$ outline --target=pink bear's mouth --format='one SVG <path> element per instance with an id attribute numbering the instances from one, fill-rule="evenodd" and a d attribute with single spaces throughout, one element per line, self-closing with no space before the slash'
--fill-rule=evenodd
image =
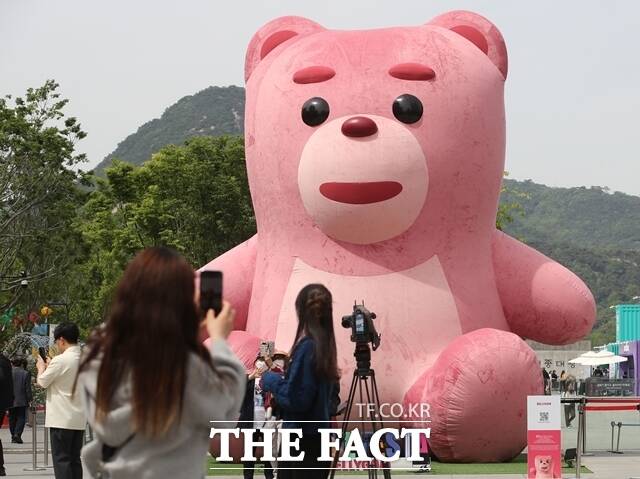
<path id="1" fill-rule="evenodd" d="M 351 204 L 368 204 L 385 201 L 396 196 L 404 189 L 400 183 L 393 181 L 382 181 L 380 182 L 330 182 L 324 183 L 319 187 L 320 192 L 324 197 L 337 202 Z"/>

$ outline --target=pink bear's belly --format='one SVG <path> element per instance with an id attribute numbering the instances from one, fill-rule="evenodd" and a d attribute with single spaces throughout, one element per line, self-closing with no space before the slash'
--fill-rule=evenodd
<path id="1" fill-rule="evenodd" d="M 359 304 L 364 300 L 366 308 L 378 315 L 374 322 L 378 332 L 382 334 L 381 346 L 372 355 L 372 366 L 375 370 L 382 402 L 401 403 L 405 393 L 423 372 L 432 365 L 443 348 L 453 339 L 461 334 L 460 320 L 454 299 L 438 257 L 434 256 L 426 262 L 408 270 L 377 276 L 344 276 L 315 269 L 298 258 L 295 262 L 288 283 L 277 322 L 275 339 L 277 348 L 287 350 L 293 342 L 297 325 L 297 319 L 294 304 L 298 292 L 308 283 L 323 283 L 333 294 L 334 325 L 338 351 L 338 363 L 342 372 L 341 399 L 346 400 L 355 365 L 353 354 L 354 345 L 350 340 L 350 331 L 341 326 L 341 316 L 351 314 L 355 299 Z"/>

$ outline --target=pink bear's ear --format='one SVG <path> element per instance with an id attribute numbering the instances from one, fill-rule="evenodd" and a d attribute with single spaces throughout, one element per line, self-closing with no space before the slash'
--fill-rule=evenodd
<path id="1" fill-rule="evenodd" d="M 293 37 L 305 35 L 319 31 L 324 30 L 322 26 L 312 21 L 302 17 L 290 16 L 284 16 L 271 21 L 259 29 L 254 35 L 248 47 L 245 59 L 245 81 L 247 81 L 255 68 L 260 62 L 267 55 L 278 46 Z"/>
<path id="2" fill-rule="evenodd" d="M 506 80 L 507 75 L 508 63 L 506 46 L 503 38 L 497 27 L 488 20 L 480 15 L 467 11 L 453 11 L 441 15 L 430 21 L 427 25 L 436 25 L 451 30 L 465 38 L 476 46 L 487 55 L 489 59 L 493 62 Z"/>

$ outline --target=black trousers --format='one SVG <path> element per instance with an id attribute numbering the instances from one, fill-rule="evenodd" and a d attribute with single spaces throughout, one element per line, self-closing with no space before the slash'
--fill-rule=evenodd
<path id="1" fill-rule="evenodd" d="M 21 407 L 14 407 L 9 410 L 9 426 L 12 437 L 21 438 L 22 434 L 24 430 L 26 419 L 26 405 Z"/>
<path id="2" fill-rule="evenodd" d="M 56 428 L 50 428 L 51 449 L 55 478 L 58 479 L 82 479 L 83 474 L 80 456 L 81 449 L 83 444 L 83 430 L 75 430 Z"/>
<path id="3" fill-rule="evenodd" d="M 300 439 L 300 450 L 305 452 L 303 461 L 293 462 L 278 462 L 278 479 L 326 479 L 329 475 L 332 462 L 321 462 L 317 460 L 321 453 L 321 443 L 319 434 L 304 434 Z"/>
<path id="4" fill-rule="evenodd" d="M 564 405 L 565 417 L 565 422 L 567 427 L 569 427 L 576 416 L 576 408 L 575 404 L 566 404 Z"/>
<path id="5" fill-rule="evenodd" d="M 0 468 L 4 468 L 4 463 L 3 448 L 1 438 L 0 440 Z M 5 411 L 4 410 L 0 410 L 0 426 L 1 426 L 4 420 L 5 415 Z"/>
<path id="6" fill-rule="evenodd" d="M 243 468 L 243 473 L 244 479 L 252 479 L 254 475 L 254 469 L 257 464 L 262 464 L 263 466 L 264 475 L 266 479 L 274 479 L 274 473 L 270 461 L 259 461 L 246 461 L 242 462 Z M 259 431 L 253 431 L 253 441 L 262 441 L 264 437 L 263 433 Z M 255 455 L 255 449 L 254 452 Z"/>

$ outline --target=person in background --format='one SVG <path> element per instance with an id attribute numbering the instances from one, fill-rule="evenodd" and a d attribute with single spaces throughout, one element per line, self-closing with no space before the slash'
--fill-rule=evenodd
<path id="1" fill-rule="evenodd" d="M 268 355 L 264 358 L 269 371 L 276 373 L 283 377 L 288 364 L 289 358 L 287 353 L 282 351 L 275 351 L 272 357 Z M 276 401 L 273 398 L 273 394 L 267 394 L 266 399 L 265 406 L 267 410 L 267 421 L 271 418 L 277 419 L 281 417 L 281 412 Z"/>
<path id="2" fill-rule="evenodd" d="M 302 436 L 300 440 L 300 450 L 304 452 L 304 458 L 301 462 L 279 463 L 278 470 L 279 479 L 300 478 L 326 478 L 331 464 L 318 461 L 321 451 L 319 428 L 326 427 L 330 418 L 330 411 L 335 389 L 339 380 L 339 371 L 337 365 L 337 352 L 334 331 L 331 293 L 322 284 L 311 284 L 304 287 L 297 296 L 295 304 L 298 320 L 298 326 L 291 350 L 290 363 L 284 377 L 274 372 L 263 373 L 262 383 L 265 390 L 271 392 L 280 409 L 285 428 L 302 428 Z"/>
<path id="3" fill-rule="evenodd" d="M 577 384 L 576 379 L 573 375 L 568 374 L 565 379 L 565 387 L 562 396 L 568 398 L 576 397 Z M 575 419 L 576 415 L 576 407 L 575 403 L 570 403 L 564 404 L 565 420 L 566 427 L 568 428 L 572 427 L 571 422 Z"/>
<path id="4" fill-rule="evenodd" d="M 560 392 L 562 396 L 563 391 L 564 393 L 566 375 L 567 375 L 565 371 L 563 370 L 562 369 L 559 379 Z"/>
<path id="5" fill-rule="evenodd" d="M 274 434 L 272 446 L 274 451 L 280 451 L 280 442 L 277 430 L 282 428 L 282 422 L 281 417 L 282 413 L 277 403 L 270 392 L 265 395 L 266 419 L 265 428 L 275 429 L 276 433 Z M 282 351 L 275 351 L 272 356 L 265 356 L 265 361 L 270 371 L 275 373 L 283 377 L 288 365 L 289 358 L 287 353 Z M 273 469 L 277 471 L 278 465 L 277 457 L 271 464 Z"/>
<path id="6" fill-rule="evenodd" d="M 0 351 L 0 426 L 2 425 L 7 410 L 13 406 L 13 388 L 12 367 L 10 362 Z M 0 476 L 6 476 L 6 473 L 4 465 L 4 459 L 2 442 L 0 438 Z"/>
<path id="7" fill-rule="evenodd" d="M 79 396 L 73 394 L 74 385 L 79 366 L 81 350 L 78 344 L 79 336 L 79 329 L 75 323 L 65 322 L 58 325 L 54 331 L 54 343 L 59 353 L 53 359 L 47 358 L 46 363 L 39 355 L 36 362 L 37 374 L 37 384 L 46 390 L 46 406 L 45 427 L 49 428 L 53 466 L 56 479 L 81 479 L 83 474 L 80 454 L 83 443 L 83 436 L 86 425 L 86 419 Z"/>
<path id="8" fill-rule="evenodd" d="M 542 372 L 544 388 L 544 394 L 546 395 L 550 395 L 551 393 L 551 381 L 550 376 L 546 369 L 547 368 L 542 368 Z"/>
<path id="9" fill-rule="evenodd" d="M 27 410 L 33 398 L 32 394 L 31 375 L 26 369 L 26 358 L 19 356 L 15 356 L 12 360 L 13 369 L 12 374 L 13 378 L 14 398 L 13 406 L 9 411 L 9 425 L 12 438 L 12 443 L 17 443 L 22 444 L 23 442 L 21 437 L 24 430 Z"/>
<path id="10" fill-rule="evenodd" d="M 82 456 L 86 466 L 93 476 L 127 479 L 165 478 L 186 479 L 202 478 L 211 427 L 229 428 L 228 422 L 236 419 L 238 406 L 244 395 L 246 380 L 244 367 L 226 343 L 233 326 L 235 312 L 226 300 L 217 316 L 212 309 L 200 312 L 198 295 L 194 283 L 195 272 L 182 256 L 169 248 L 155 247 L 142 251 L 129 263 L 117 287 L 107 320 L 88 340 L 76 383 L 76 394 L 82 398 L 95 439 L 83 449 Z M 208 349 L 199 340 L 200 328 L 206 328 L 211 341 Z"/>
<path id="11" fill-rule="evenodd" d="M 247 384 L 243 401 L 241 407 L 238 428 L 264 428 L 266 419 L 267 395 L 262 387 L 261 380 L 263 373 L 267 371 L 268 367 L 264 357 L 258 356 L 254 362 L 254 368 L 247 378 Z M 268 461 L 243 461 L 243 475 L 245 479 L 253 479 L 256 464 L 262 463 L 264 470 L 264 475 L 266 479 L 272 479 L 274 475 L 273 469 Z M 263 432 L 255 430 L 253 434 L 253 441 L 262 441 L 264 437 Z M 257 452 L 255 449 L 253 454 L 257 456 Z"/>

